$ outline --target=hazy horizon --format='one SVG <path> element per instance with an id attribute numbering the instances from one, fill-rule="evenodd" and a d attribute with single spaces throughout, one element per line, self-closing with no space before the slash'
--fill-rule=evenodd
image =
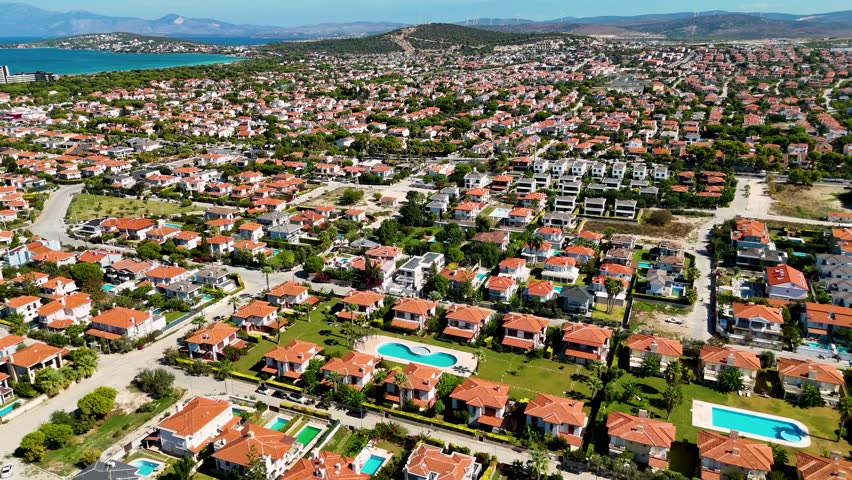
<path id="1" fill-rule="evenodd" d="M 591 3 L 562 0 L 433 0 L 429 3 L 413 1 L 403 2 L 396 0 L 284 0 L 250 0 L 238 3 L 231 0 L 147 0 L 143 2 L 116 2 L 112 0 L 30 0 L 20 2 L 48 10 L 62 12 L 81 10 L 103 15 L 156 19 L 168 14 L 176 14 L 197 18 L 208 18 L 234 24 L 250 24 L 286 27 L 322 23 L 337 23 L 361 21 L 407 23 L 412 24 L 428 22 L 455 22 L 478 18 L 520 18 L 538 21 L 566 17 L 623 16 L 718 10 L 742 12 L 765 12 L 799 14 L 813 14 L 852 9 L 848 0 L 817 0 L 806 3 L 789 0 L 762 2 L 743 2 L 735 0 L 695 0 L 686 8 L 681 0 L 656 0 L 650 4 L 626 0 L 601 0 Z"/>

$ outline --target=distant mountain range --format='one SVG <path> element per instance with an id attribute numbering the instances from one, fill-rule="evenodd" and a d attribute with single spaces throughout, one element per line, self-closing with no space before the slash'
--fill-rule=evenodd
<path id="1" fill-rule="evenodd" d="M 538 21 L 516 18 L 484 18 L 459 21 L 456 25 L 515 33 L 551 33 L 560 32 L 590 35 L 643 36 L 663 37 L 675 39 L 745 39 L 791 37 L 825 37 L 852 36 L 852 10 L 808 15 L 798 15 L 779 13 L 737 13 L 724 11 L 688 12 L 631 16 L 566 17 L 545 21 Z M 296 38 L 303 39 L 362 36 L 385 33 L 409 26 L 402 23 L 357 21 L 349 23 L 330 23 L 293 27 L 232 24 L 212 19 L 188 17 L 174 14 L 152 20 L 130 17 L 114 17 L 83 11 L 58 12 L 45 10 L 23 3 L 0 3 L 0 32 L 7 37 L 23 36 L 52 38 L 97 33 L 123 32 L 152 36 L 165 36 L 283 38 Z"/>

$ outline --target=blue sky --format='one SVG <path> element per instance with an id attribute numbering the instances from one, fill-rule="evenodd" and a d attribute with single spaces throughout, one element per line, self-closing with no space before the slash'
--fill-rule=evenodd
<path id="1" fill-rule="evenodd" d="M 712 10 L 814 13 L 852 9 L 852 3 L 848 0 L 739 0 L 652 0 L 648 1 L 626 0 L 449 0 L 184 0 L 19 0 L 45 9 L 58 11 L 83 10 L 109 15 L 155 18 L 171 13 L 194 17 L 214 18 L 226 22 L 289 26 L 328 22 L 340 22 L 360 20 L 412 23 L 452 21 L 481 17 L 527 18 L 534 20 L 543 20 L 566 16 L 631 15 L 653 13 Z"/>

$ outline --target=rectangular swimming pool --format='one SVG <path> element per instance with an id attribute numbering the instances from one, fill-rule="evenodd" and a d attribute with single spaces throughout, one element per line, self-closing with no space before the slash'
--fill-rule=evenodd
<path id="1" fill-rule="evenodd" d="M 137 474 L 147 477 L 151 475 L 162 463 L 146 459 L 137 459 L 130 462 L 131 466 L 137 467 Z"/>
<path id="2" fill-rule="evenodd" d="M 776 417 L 772 417 L 737 409 L 730 409 L 718 406 L 712 406 L 712 423 L 714 427 L 737 431 L 753 438 L 764 438 L 768 440 L 781 440 L 787 442 L 801 442 L 808 434 L 792 421 L 786 421 Z"/>
<path id="3" fill-rule="evenodd" d="M 290 420 L 282 417 L 277 417 L 267 424 L 266 428 L 271 430 L 280 431 L 284 429 Z"/>
<path id="4" fill-rule="evenodd" d="M 321 431 L 321 429 L 313 426 L 308 425 L 299 431 L 296 437 L 297 442 L 303 445 L 308 445 Z"/>
<path id="5" fill-rule="evenodd" d="M 0 417 L 2 417 L 6 415 L 12 411 L 17 406 L 20 401 L 19 400 L 15 400 L 7 405 L 1 409 L 0 410 Z"/>
<path id="6" fill-rule="evenodd" d="M 371 476 L 375 474 L 382 466 L 386 459 L 382 457 L 375 455 L 371 455 L 367 460 L 364 465 L 361 469 L 361 473 L 367 474 Z"/>

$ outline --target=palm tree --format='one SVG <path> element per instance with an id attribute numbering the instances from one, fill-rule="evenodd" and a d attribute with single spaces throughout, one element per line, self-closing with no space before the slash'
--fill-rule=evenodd
<path id="1" fill-rule="evenodd" d="M 604 387 L 603 381 L 597 376 L 593 376 L 595 377 L 590 377 L 587 381 L 588 386 L 590 390 L 590 400 L 593 400 L 598 392 L 602 390 Z"/>
<path id="2" fill-rule="evenodd" d="M 837 441 L 839 442 L 841 438 L 843 428 L 845 428 L 846 423 L 852 416 L 852 397 L 844 396 L 838 402 L 835 408 L 839 412 L 840 416 L 840 423 L 838 433 L 838 437 Z"/>
<path id="3" fill-rule="evenodd" d="M 604 285 L 607 295 L 607 314 L 611 314 L 614 306 L 616 296 L 623 291 L 624 286 L 621 280 L 613 278 L 606 278 Z"/>
<path id="4" fill-rule="evenodd" d="M 237 310 L 237 306 L 240 303 L 238 298 L 233 296 L 229 299 L 228 303 L 233 307 L 233 311 L 236 312 Z"/>
<path id="5" fill-rule="evenodd" d="M 218 368 L 216 375 L 217 380 L 224 380 L 228 378 L 231 374 L 234 368 L 233 364 L 228 358 L 224 358 L 219 361 Z"/>
<path id="6" fill-rule="evenodd" d="M 669 385 L 674 385 L 680 383 L 683 376 L 683 370 L 682 366 L 680 362 L 674 361 L 676 362 L 669 362 L 665 370 L 664 375 L 666 380 Z"/>
<path id="7" fill-rule="evenodd" d="M 544 451 L 538 449 L 530 451 L 530 456 L 529 465 L 531 470 L 535 475 L 535 479 L 540 480 L 542 476 L 547 473 L 549 466 L 549 459 Z"/>
<path id="8" fill-rule="evenodd" d="M 399 390 L 400 402 L 400 408 L 404 410 L 404 400 L 403 387 L 410 386 L 409 377 L 405 373 L 401 372 L 397 372 L 394 377 L 394 383 Z"/>
<path id="9" fill-rule="evenodd" d="M 343 377 L 340 373 L 332 371 L 328 371 L 326 374 L 326 379 L 332 383 L 333 391 L 336 395 L 338 386 L 343 379 Z"/>
<path id="10" fill-rule="evenodd" d="M 269 266 L 263 266 L 261 270 L 265 277 L 266 283 L 266 288 L 268 292 L 270 289 L 269 277 L 272 272 L 272 268 Z"/>
<path id="11" fill-rule="evenodd" d="M 476 370 L 478 371 L 479 366 L 485 361 L 485 356 L 483 351 L 479 350 L 478 350 L 473 353 L 474 358 L 476 361 Z"/>

